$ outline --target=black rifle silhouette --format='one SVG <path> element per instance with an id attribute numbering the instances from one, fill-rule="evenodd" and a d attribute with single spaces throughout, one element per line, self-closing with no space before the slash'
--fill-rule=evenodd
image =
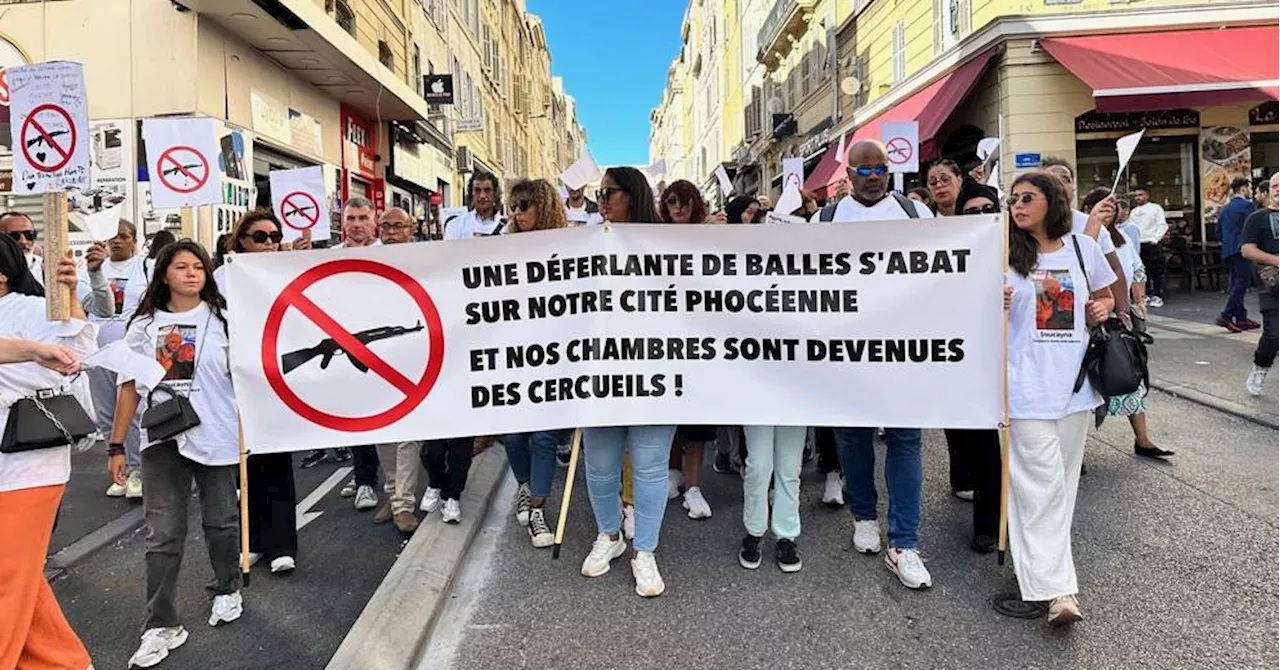
<path id="1" fill-rule="evenodd" d="M 163 174 L 168 175 L 174 175 L 181 171 L 188 171 L 195 168 L 200 167 L 200 164 L 194 164 L 190 165 L 176 165 L 174 167 L 163 170 Z"/>
<path id="2" fill-rule="evenodd" d="M 368 371 L 369 367 L 347 352 L 332 338 L 326 338 L 316 346 L 287 353 L 282 356 L 283 373 L 287 374 L 298 367 L 317 357 L 321 357 L 320 368 L 324 371 L 336 354 L 346 354 L 350 363 L 362 373 Z M 387 326 L 374 328 L 354 333 L 353 337 L 366 345 L 372 342 L 421 331 L 425 328 L 420 321 L 413 327 Z"/>
<path id="3" fill-rule="evenodd" d="M 40 144 L 46 144 L 45 135 L 42 134 L 32 139 L 26 141 L 26 146 L 30 148 Z M 50 140 L 61 135 L 69 134 L 70 131 L 66 130 L 57 130 L 46 133 Z"/>

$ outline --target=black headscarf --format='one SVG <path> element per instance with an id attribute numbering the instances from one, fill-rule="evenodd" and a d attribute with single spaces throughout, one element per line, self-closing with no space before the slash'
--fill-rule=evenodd
<path id="1" fill-rule="evenodd" d="M 982 198 L 989 199 L 995 206 L 998 212 L 1001 205 L 998 191 L 994 188 L 977 182 L 970 178 L 966 177 L 957 196 L 955 208 L 958 216 L 962 211 L 966 202 L 973 198 Z"/>

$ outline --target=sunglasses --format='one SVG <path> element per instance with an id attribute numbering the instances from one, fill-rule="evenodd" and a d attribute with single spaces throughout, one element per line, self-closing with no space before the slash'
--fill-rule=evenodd
<path id="1" fill-rule="evenodd" d="M 12 231 L 7 234 L 15 241 L 20 241 L 24 238 L 29 241 L 35 241 L 38 236 L 37 230 L 25 230 L 23 231 Z"/>
<path id="2" fill-rule="evenodd" d="M 990 214 L 997 213 L 999 210 L 997 206 L 989 203 L 978 207 L 970 207 L 962 209 L 962 214 L 968 215 L 975 214 Z"/>
<path id="3" fill-rule="evenodd" d="M 621 192 L 625 192 L 625 190 L 619 187 L 603 187 L 597 190 L 597 201 L 602 202 L 606 202 L 614 193 Z"/>
<path id="4" fill-rule="evenodd" d="M 245 235 L 247 237 L 257 244 L 265 244 L 269 241 L 273 243 L 280 243 L 283 237 L 281 231 L 272 231 L 270 232 L 259 230 Z"/>
<path id="5" fill-rule="evenodd" d="M 848 172 L 850 176 L 855 176 L 864 178 L 872 176 L 885 176 L 889 171 L 889 166 L 885 163 L 872 166 L 858 166 L 849 168 Z"/>
<path id="6" fill-rule="evenodd" d="M 1014 194 L 1009 197 L 1006 202 L 1011 208 L 1020 202 L 1022 205 L 1028 205 L 1039 197 L 1044 197 L 1039 194 L 1029 192 L 1025 192 L 1020 194 Z"/>
<path id="7" fill-rule="evenodd" d="M 513 205 L 513 210 L 521 212 L 525 212 L 532 208 L 535 205 L 529 200 L 525 199 L 521 199 L 516 201 Z"/>

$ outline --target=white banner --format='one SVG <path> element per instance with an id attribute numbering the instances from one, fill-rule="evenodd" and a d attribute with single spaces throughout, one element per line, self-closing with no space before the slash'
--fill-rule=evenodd
<path id="1" fill-rule="evenodd" d="M 159 209 L 222 203 L 224 198 L 219 160 L 220 153 L 214 120 L 206 118 L 149 118 L 144 120 L 142 133 L 146 151 L 152 206 Z"/>
<path id="2" fill-rule="evenodd" d="M 69 61 L 53 61 L 31 65 L 9 68 L 5 71 L 11 98 L 11 130 L 13 174 L 13 192 L 19 194 L 33 194 L 74 189 L 84 190 L 90 187 L 89 150 L 90 141 L 83 63 Z"/>
<path id="3" fill-rule="evenodd" d="M 678 226 L 625 224 L 536 232 L 439 244 L 404 244 L 344 250 L 240 255 L 228 271 L 233 375 L 247 443 L 256 453 L 582 426 L 654 424 L 747 424 L 993 428 L 1002 417 L 1002 236 L 998 217 L 952 217 L 943 225 L 897 221 L 832 225 L 752 226 Z"/>
<path id="4" fill-rule="evenodd" d="M 305 231 L 311 231 L 318 239 L 327 237 L 329 217 L 326 198 L 324 173 L 321 165 L 295 169 L 270 171 L 268 175 L 274 211 L 281 224 L 284 241 L 291 242 L 301 238 Z M 319 224 L 320 230 L 312 230 Z"/>

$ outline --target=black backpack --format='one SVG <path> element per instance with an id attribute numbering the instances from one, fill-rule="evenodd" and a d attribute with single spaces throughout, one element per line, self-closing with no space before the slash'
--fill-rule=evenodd
<path id="1" fill-rule="evenodd" d="M 894 198 L 910 219 L 916 219 L 920 217 L 914 205 L 913 201 L 899 193 L 891 191 L 890 195 Z M 819 217 L 819 222 L 829 222 L 833 221 L 838 201 L 826 205 L 820 210 Z"/>

